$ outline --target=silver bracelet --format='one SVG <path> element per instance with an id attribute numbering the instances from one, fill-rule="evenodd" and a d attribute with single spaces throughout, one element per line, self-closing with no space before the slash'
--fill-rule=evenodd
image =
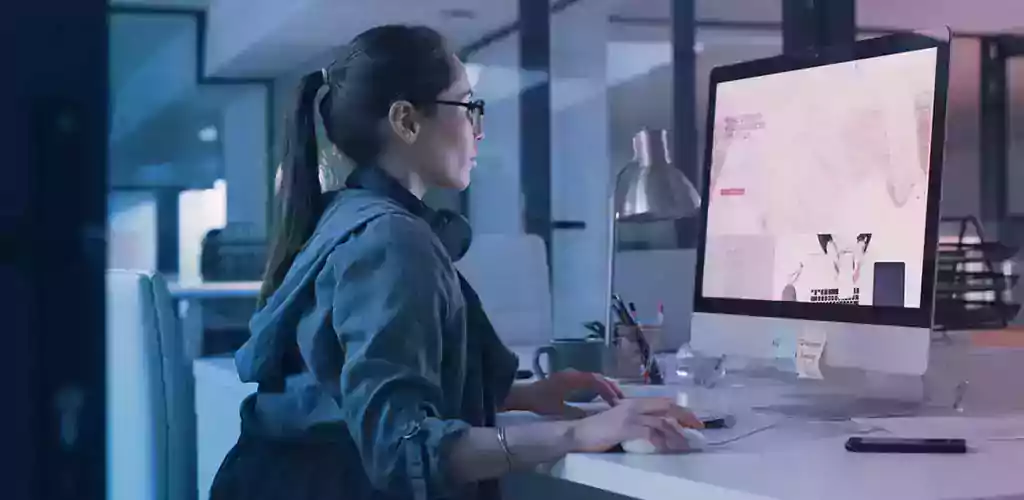
<path id="1" fill-rule="evenodd" d="M 503 427 L 497 427 L 497 439 L 505 455 L 508 466 L 509 471 L 513 471 L 513 457 L 508 445 L 506 434 L 506 429 Z"/>

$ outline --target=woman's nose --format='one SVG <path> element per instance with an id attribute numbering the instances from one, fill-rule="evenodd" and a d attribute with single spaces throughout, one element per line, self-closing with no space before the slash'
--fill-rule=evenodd
<path id="1" fill-rule="evenodd" d="M 475 134 L 475 138 L 477 141 L 481 141 L 485 138 L 485 134 L 482 132 Z"/>

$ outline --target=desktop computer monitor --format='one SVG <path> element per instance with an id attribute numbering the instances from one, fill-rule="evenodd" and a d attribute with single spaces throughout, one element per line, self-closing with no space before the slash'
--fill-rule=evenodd
<path id="1" fill-rule="evenodd" d="M 768 358 L 792 356 L 800 337 L 812 333 L 826 337 L 824 362 L 830 366 L 900 374 L 923 374 L 927 366 L 933 312 L 950 37 L 898 33 L 816 53 L 782 56 L 715 68 L 711 73 L 703 183 L 702 229 L 698 241 L 691 347 L 703 353 Z"/>

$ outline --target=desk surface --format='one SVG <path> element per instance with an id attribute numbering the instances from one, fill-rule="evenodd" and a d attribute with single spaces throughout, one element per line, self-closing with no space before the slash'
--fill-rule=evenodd
<path id="1" fill-rule="evenodd" d="M 710 446 L 706 451 L 685 455 L 571 454 L 547 469 L 554 477 L 632 498 L 658 500 L 673 498 L 785 500 L 856 499 L 991 499 L 1024 498 L 1024 475 L 1017 472 L 1024 461 L 1024 441 L 972 441 L 973 451 L 965 455 L 901 455 L 857 454 L 846 452 L 843 445 L 848 436 L 866 431 L 861 422 L 826 422 L 777 417 L 774 424 L 760 432 L 728 443 Z M 1024 430 L 1024 387 L 1011 381 L 1020 379 L 1022 350 L 979 350 L 973 361 L 958 363 L 954 379 L 971 379 L 972 392 L 987 386 L 990 390 L 978 391 L 968 406 L 968 414 L 1016 413 L 1022 418 L 1020 428 Z M 762 386 L 752 384 L 740 389 L 717 389 L 690 399 L 697 409 L 721 409 L 737 413 L 737 430 L 762 426 L 740 408 L 767 404 L 782 398 L 792 387 L 772 383 Z M 225 384 L 208 398 L 219 403 L 244 396 L 250 390 L 239 383 L 230 359 L 205 359 L 196 361 L 197 384 L 209 387 Z M 539 418 L 530 414 L 505 414 L 500 417 L 506 426 Z M 237 400 L 215 411 L 217 418 L 237 419 Z M 679 390 L 671 387 L 654 388 L 626 388 L 632 394 Z M 945 366 L 942 350 L 936 350 L 933 360 Z M 714 431 L 705 431 L 711 442 L 721 441 Z"/>
<path id="2" fill-rule="evenodd" d="M 235 298 L 257 298 L 262 283 L 258 281 L 246 281 L 244 282 L 211 282 L 189 283 L 170 283 L 168 286 L 171 296 L 177 299 Z"/>
<path id="3" fill-rule="evenodd" d="M 1018 473 L 1019 464 L 1024 463 L 1024 440 L 969 439 L 971 452 L 965 455 L 913 455 L 855 454 L 844 450 L 845 441 L 852 435 L 885 435 L 891 420 L 824 421 L 807 418 L 771 416 L 752 411 L 738 414 L 736 429 L 703 431 L 711 444 L 703 451 L 684 455 L 590 454 L 571 454 L 544 471 L 555 477 L 631 498 L 650 500 L 685 498 L 744 500 L 898 499 L 903 500 L 946 499 L 951 500 L 1024 498 L 1024 475 Z M 786 390 L 779 387 L 745 388 L 746 395 L 759 404 L 782 398 Z M 538 418 L 529 414 L 503 414 L 500 419 L 504 425 L 523 424 Z M 1024 433 L 1024 414 L 998 419 L 1005 428 L 1007 422 Z M 995 419 L 979 417 L 953 417 L 965 422 L 990 421 Z M 918 435 L 898 434 L 903 437 L 939 437 L 926 431 Z M 624 387 L 627 394 L 637 394 L 637 387 Z M 720 401 L 736 402 L 734 398 L 719 395 Z M 645 395 L 653 395 L 649 388 L 641 388 Z"/>
<path id="4" fill-rule="evenodd" d="M 971 452 L 965 455 L 913 455 L 854 454 L 844 450 L 845 441 L 852 435 L 879 432 L 874 423 L 888 420 L 823 421 L 812 416 L 774 416 L 769 425 L 753 420 L 769 418 L 754 407 L 781 405 L 817 391 L 814 385 L 738 380 L 734 387 L 689 391 L 691 405 L 698 411 L 725 411 L 737 415 L 737 428 L 729 431 L 704 431 L 711 444 L 705 451 L 684 455 L 570 454 L 547 471 L 555 477 L 632 498 L 650 500 L 676 498 L 747 500 L 894 499 L 991 499 L 1024 498 L 1024 475 L 1017 472 L 1024 461 L 1024 440 L 995 441 L 981 438 L 968 440 Z M 938 346 L 933 351 L 936 368 L 923 383 L 930 393 L 962 379 L 971 381 L 962 421 L 970 422 L 968 428 L 992 415 L 1010 415 L 1007 419 L 1024 437 L 1024 390 L 1013 380 L 1020 380 L 1024 359 L 1020 349 L 972 349 L 967 357 L 956 357 L 956 350 Z M 626 387 L 627 394 L 646 395 L 677 391 L 681 388 Z M 915 425 L 900 427 L 899 437 L 938 437 Z M 949 415 L 955 413 L 943 402 L 920 409 L 927 415 Z M 526 416 L 505 415 L 508 424 L 525 423 Z M 724 443 L 722 432 L 731 433 L 737 440 Z"/>
<path id="5" fill-rule="evenodd" d="M 825 499 L 949 499 L 1016 498 L 1024 495 L 1024 476 L 1018 472 L 1019 464 L 1024 463 L 1024 442 L 983 442 L 978 450 L 962 456 L 921 455 L 917 456 L 848 453 L 843 447 L 847 434 L 810 439 L 796 439 L 792 432 L 779 431 L 773 438 L 770 430 L 764 437 L 775 442 L 758 450 L 731 450 L 727 447 L 710 449 L 697 454 L 673 456 L 614 454 L 593 455 L 575 454 L 568 456 L 551 471 L 556 477 L 634 498 L 656 500 L 669 498 L 818 500 Z"/>

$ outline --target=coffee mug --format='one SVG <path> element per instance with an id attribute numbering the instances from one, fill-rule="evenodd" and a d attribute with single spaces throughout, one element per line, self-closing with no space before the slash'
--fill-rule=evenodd
<path id="1" fill-rule="evenodd" d="M 544 346 L 536 350 L 533 361 L 534 373 L 541 379 L 547 378 L 552 373 L 568 369 L 572 369 L 583 372 L 602 373 L 609 351 L 602 339 L 559 339 L 553 341 L 550 345 Z M 597 392 L 592 390 L 572 392 L 566 399 L 570 402 L 589 402 L 597 397 Z M 550 371 L 545 371 L 540 359 L 546 355 L 548 359 L 547 363 Z"/>

